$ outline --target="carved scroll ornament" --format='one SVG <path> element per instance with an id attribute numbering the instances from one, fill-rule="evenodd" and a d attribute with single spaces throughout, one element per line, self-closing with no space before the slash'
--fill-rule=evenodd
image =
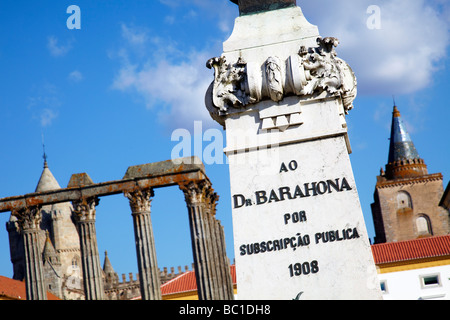
<path id="1" fill-rule="evenodd" d="M 302 46 L 297 54 L 289 56 L 286 62 L 277 57 L 268 57 L 263 66 L 254 64 L 248 64 L 241 58 L 234 64 L 228 63 L 224 57 L 210 59 L 207 63 L 207 67 L 215 70 L 215 79 L 211 85 L 206 96 L 208 109 L 215 120 L 220 122 L 220 117 L 227 115 L 231 109 L 240 109 L 252 104 L 265 100 L 282 101 L 284 97 L 292 95 L 312 97 L 326 92 L 328 96 L 341 96 L 346 114 L 353 108 L 353 102 L 356 97 L 357 87 L 356 77 L 347 63 L 338 57 L 334 48 L 339 44 L 338 40 L 332 37 L 322 38 L 318 37 L 317 42 L 318 46 L 307 48 Z"/>

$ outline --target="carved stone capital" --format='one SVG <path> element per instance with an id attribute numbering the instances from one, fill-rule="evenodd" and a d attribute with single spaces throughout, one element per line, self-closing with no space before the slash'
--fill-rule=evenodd
<path id="1" fill-rule="evenodd" d="M 95 208 L 99 203 L 100 199 L 97 197 L 92 197 L 90 198 L 83 198 L 79 200 L 75 201 L 72 202 L 73 206 L 73 215 L 74 219 L 78 222 L 82 222 L 95 221 L 96 214 L 96 210 Z"/>
<path id="2" fill-rule="evenodd" d="M 188 205 L 194 205 L 207 204 L 211 203 L 213 198 L 210 196 L 213 192 L 210 183 L 206 181 L 194 182 L 193 181 L 187 184 L 179 186 L 185 195 L 185 199 Z"/>
<path id="3" fill-rule="evenodd" d="M 149 188 L 151 189 L 139 189 L 134 191 L 126 192 L 123 195 L 129 199 L 130 206 L 133 213 L 150 212 L 151 202 L 154 195 L 153 189 Z"/>
<path id="4" fill-rule="evenodd" d="M 16 210 L 12 211 L 12 215 L 16 217 L 17 218 L 17 222 L 20 227 L 23 231 L 30 231 L 39 229 L 40 223 L 42 219 L 41 211 L 41 207 L 25 207 L 27 208 L 23 208 Z"/>

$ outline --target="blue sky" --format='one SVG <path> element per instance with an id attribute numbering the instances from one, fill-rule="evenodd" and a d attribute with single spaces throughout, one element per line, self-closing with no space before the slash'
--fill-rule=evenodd
<path id="1" fill-rule="evenodd" d="M 203 132 L 211 128 L 220 129 L 209 117 L 203 102 L 207 87 L 213 79 L 213 72 L 206 68 L 206 60 L 222 54 L 222 44 L 231 33 L 239 9 L 228 0 L 72 1 L 0 1 L 0 138 L 0 198 L 34 192 L 42 170 L 42 142 L 44 138 L 50 169 L 62 187 L 66 187 L 72 174 L 86 172 L 96 182 L 121 179 L 129 166 L 170 159 L 172 150 L 178 142 L 171 139 L 172 132 L 179 128 L 189 130 L 194 138 L 194 121 L 201 121 Z M 347 118 L 353 152 L 351 159 L 369 235 L 374 236 L 370 207 L 377 175 L 387 160 L 393 94 L 417 150 L 427 164 L 430 173 L 443 172 L 445 187 L 450 177 L 449 125 L 450 115 L 448 100 L 450 61 L 448 53 L 450 40 L 450 4 L 445 0 L 415 0 L 379 1 L 323 0 L 306 2 L 298 0 L 308 21 L 318 26 L 322 36 L 336 36 L 340 41 L 337 53 L 352 66 L 358 78 L 359 94 L 354 107 Z M 177 188 L 157 189 L 152 205 L 152 218 L 160 268 L 191 265 L 192 257 L 186 207 L 182 193 Z M 97 233 L 102 264 L 105 249 L 117 273 L 137 272 L 132 221 L 127 199 L 119 195 L 102 199 L 97 209 Z M 217 214 L 225 228 L 229 259 L 234 259 L 228 167 L 225 163 L 206 165 L 206 170 L 220 199 Z M 0 275 L 12 277 L 8 240 L 5 223 L 9 218 L 9 212 L 0 215 Z M 68 30 L 66 22 L 70 15 L 66 11 L 70 5 L 77 5 L 81 10 L 81 29 Z M 371 4 L 380 8 L 380 28 L 369 28 L 367 22 L 372 13 L 367 11 Z M 202 150 L 211 142 L 203 141 Z"/>

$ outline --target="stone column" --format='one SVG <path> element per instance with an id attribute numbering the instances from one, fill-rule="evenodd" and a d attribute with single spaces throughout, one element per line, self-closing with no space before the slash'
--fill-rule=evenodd
<path id="1" fill-rule="evenodd" d="M 206 211 L 208 215 L 210 235 L 211 243 L 210 242 L 211 250 L 211 259 L 215 262 L 213 266 L 213 274 L 215 274 L 215 279 L 216 291 L 215 289 L 216 299 L 225 300 L 233 300 L 234 298 L 233 285 L 230 272 L 230 268 L 228 258 L 226 254 L 226 249 L 224 231 L 219 220 L 216 219 L 216 208 L 219 198 L 219 197 L 212 189 L 208 189 L 206 193 Z"/>
<path id="2" fill-rule="evenodd" d="M 95 216 L 96 212 L 95 208 L 99 202 L 99 198 L 95 197 L 90 198 L 84 198 L 73 202 L 74 211 L 73 212 L 73 217 L 77 225 L 80 239 L 81 258 L 82 262 L 83 277 L 85 296 L 86 300 L 104 300 L 104 288 L 102 274 L 102 270 L 98 250 L 95 225 Z"/>
<path id="3" fill-rule="evenodd" d="M 213 300 L 228 299 L 223 293 L 222 287 L 225 283 L 221 266 L 222 259 L 219 257 L 224 250 L 218 247 L 215 215 L 215 206 L 218 198 L 208 182 L 203 181 L 199 182 L 191 182 L 185 185 L 180 185 L 180 188 L 184 193 L 188 209 L 195 269 L 199 299 L 202 300 Z"/>
<path id="4" fill-rule="evenodd" d="M 43 270 L 42 251 L 40 244 L 39 236 L 41 217 L 41 210 L 37 207 L 30 208 L 24 208 L 14 212 L 12 214 L 18 218 L 18 222 L 23 234 L 25 259 L 25 272 L 26 294 L 27 300 L 47 300 L 47 294 Z"/>
<path id="5" fill-rule="evenodd" d="M 215 219 L 215 226 L 216 242 L 218 262 L 218 272 L 220 275 L 221 280 L 220 284 L 221 294 L 223 300 L 234 300 L 234 295 L 233 284 L 230 271 L 230 266 L 228 258 L 226 252 L 225 237 L 223 227 L 219 221 Z"/>
<path id="6" fill-rule="evenodd" d="M 213 289 L 210 266 L 210 261 L 208 261 L 208 247 L 207 242 L 206 227 L 204 219 L 206 184 L 202 182 L 198 183 L 192 182 L 186 185 L 180 185 L 180 189 L 183 191 L 188 209 L 190 229 L 195 271 L 199 300 L 211 300 L 213 296 L 212 288 Z"/>
<path id="7" fill-rule="evenodd" d="M 138 266 L 140 281 L 140 287 L 142 300 L 162 300 L 159 273 L 156 254 L 155 244 L 150 212 L 152 198 L 154 194 L 152 189 L 140 190 L 130 192 L 126 192 L 125 195 L 129 200 L 133 218 Z"/>

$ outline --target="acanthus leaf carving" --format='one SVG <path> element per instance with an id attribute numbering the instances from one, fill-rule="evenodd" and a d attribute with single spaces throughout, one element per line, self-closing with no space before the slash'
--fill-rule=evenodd
<path id="1" fill-rule="evenodd" d="M 184 193 L 186 202 L 190 205 L 195 205 L 206 204 L 212 201 L 211 199 L 212 189 L 210 183 L 206 181 L 192 181 L 186 184 L 180 184 L 179 187 Z"/>
<path id="2" fill-rule="evenodd" d="M 96 215 L 96 207 L 99 203 L 100 199 L 97 197 L 91 197 L 89 198 L 82 198 L 76 201 L 72 201 L 73 207 L 73 215 L 74 219 L 78 222 L 84 222 L 95 221 Z"/>
<path id="3" fill-rule="evenodd" d="M 10 213 L 17 218 L 18 225 L 20 226 L 21 230 L 27 231 L 30 230 L 38 230 L 42 219 L 41 208 L 39 207 L 26 207 L 20 209 L 14 210 Z"/>
<path id="4" fill-rule="evenodd" d="M 134 191 L 130 192 L 125 192 L 124 194 L 129 200 L 130 206 L 132 210 L 133 213 L 137 213 L 150 212 L 151 201 L 153 196 L 154 196 L 154 192 L 153 189 L 149 188 L 150 189 L 138 189 Z"/>

